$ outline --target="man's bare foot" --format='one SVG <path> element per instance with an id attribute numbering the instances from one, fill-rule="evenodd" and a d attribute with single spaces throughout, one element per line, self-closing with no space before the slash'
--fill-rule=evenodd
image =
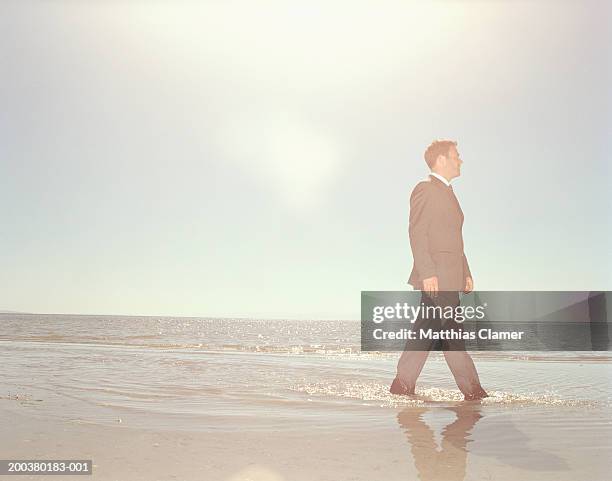
<path id="1" fill-rule="evenodd" d="M 410 388 L 403 384 L 401 380 L 396 377 L 393 381 L 391 385 L 389 390 L 391 394 L 413 396 L 415 393 L 414 388 Z"/>
<path id="2" fill-rule="evenodd" d="M 474 392 L 468 393 L 464 393 L 464 399 L 467 401 L 479 400 L 484 398 L 489 397 L 485 390 L 480 386 L 477 387 L 477 388 L 472 391 Z"/>

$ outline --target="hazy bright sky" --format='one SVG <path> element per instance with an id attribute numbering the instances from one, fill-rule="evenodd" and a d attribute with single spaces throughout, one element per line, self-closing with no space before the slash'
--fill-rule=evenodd
<path id="1" fill-rule="evenodd" d="M 462 177 L 453 182 L 465 214 L 464 239 L 477 290 L 612 290 L 611 146 L 612 108 L 611 9 L 607 1 L 300 2 L 72 1 L 4 1 L 0 4 L 0 290 L 0 308 L 39 312 L 358 319 L 360 290 L 405 290 L 412 263 L 407 234 L 408 200 L 413 185 L 428 174 L 422 151 L 435 138 L 457 139 L 464 164 Z"/>

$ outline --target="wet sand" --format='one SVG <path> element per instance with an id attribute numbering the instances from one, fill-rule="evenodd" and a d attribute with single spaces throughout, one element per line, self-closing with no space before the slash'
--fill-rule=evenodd
<path id="1" fill-rule="evenodd" d="M 378 413 L 388 421 L 388 425 L 356 425 L 349 427 L 314 425 L 310 428 L 286 426 L 282 429 L 267 429 L 255 419 L 249 419 L 241 429 L 205 431 L 197 430 L 149 429 L 131 426 L 123 420 L 114 426 L 45 418 L 32 414 L 30 406 L 17 400 L 2 399 L 0 403 L 0 451 L 5 459 L 93 459 L 94 475 L 85 479 L 106 480 L 241 480 L 245 481 L 312 480 L 472 480 L 607 480 L 610 463 L 610 429 L 597 431 L 598 422 L 605 413 L 592 413 L 591 422 L 581 428 L 590 429 L 593 443 L 573 442 L 572 436 L 581 424 L 570 422 L 556 428 L 541 407 L 521 408 L 504 412 L 474 403 L 460 403 L 451 407 L 428 408 L 411 406 L 398 410 L 384 409 Z M 21 476 L 20 479 L 49 479 L 43 476 Z M 517 418 L 526 423 L 519 429 L 516 425 Z M 548 447 L 539 444 L 543 438 L 549 440 Z M 598 447 L 595 457 L 592 450 Z"/>

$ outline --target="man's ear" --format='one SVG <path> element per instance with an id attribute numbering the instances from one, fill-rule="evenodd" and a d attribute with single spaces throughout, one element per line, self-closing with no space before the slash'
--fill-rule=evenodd
<path id="1" fill-rule="evenodd" d="M 437 156 L 436 160 L 436 164 L 442 167 L 446 166 L 446 157 L 441 154 Z"/>

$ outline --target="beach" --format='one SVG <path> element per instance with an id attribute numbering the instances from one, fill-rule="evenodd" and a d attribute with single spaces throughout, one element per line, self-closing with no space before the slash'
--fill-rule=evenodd
<path id="1" fill-rule="evenodd" d="M 612 448 L 612 362 L 606 353 L 473 353 L 482 380 L 491 397 L 481 402 L 464 402 L 440 353 L 431 353 L 413 399 L 388 394 L 399 353 L 360 353 L 358 321 L 308 321 L 1 314 L 0 346 L 2 390 L 0 394 L 1 450 L 3 459 L 93 459 L 93 479 L 108 480 L 196 479 L 217 480 L 516 480 L 608 480 Z M 17 479 L 44 479 L 44 476 L 23 476 Z"/>
<path id="2" fill-rule="evenodd" d="M 0 296 L 0 480 L 187 481 L 612 481 L 612 248 L 610 133 L 612 125 L 612 1 L 285 1 L 133 1 L 2 0 L 0 214 L 2 218 Z M 62 460 L 91 472 L 57 474 Z M 17 467 L 37 466 L 39 472 L 15 473 Z"/>

